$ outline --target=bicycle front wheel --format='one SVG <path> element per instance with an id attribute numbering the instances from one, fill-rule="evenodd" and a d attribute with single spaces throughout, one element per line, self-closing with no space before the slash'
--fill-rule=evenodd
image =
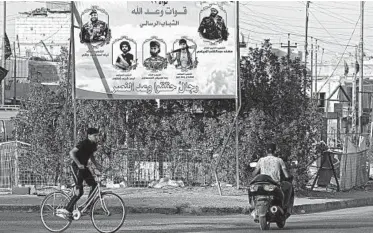
<path id="1" fill-rule="evenodd" d="M 102 193 L 101 198 L 97 198 L 94 203 L 91 210 L 91 219 L 94 226 L 99 232 L 104 233 L 113 233 L 120 229 L 123 224 L 125 220 L 126 214 L 125 206 L 124 202 L 121 197 L 116 194 L 112 193 Z"/>
<path id="2" fill-rule="evenodd" d="M 71 221 L 68 220 L 63 218 L 62 216 L 58 216 L 57 211 L 59 209 L 65 208 L 68 203 L 69 203 L 70 199 L 70 198 L 66 193 L 59 191 L 55 192 L 54 192 L 47 195 L 42 202 L 40 210 L 41 216 L 41 220 L 45 228 L 52 232 L 62 232 L 67 229 L 70 225 Z"/>

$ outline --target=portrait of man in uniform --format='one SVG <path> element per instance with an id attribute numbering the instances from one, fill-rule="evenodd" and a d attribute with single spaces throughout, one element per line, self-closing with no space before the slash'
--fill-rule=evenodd
<path id="1" fill-rule="evenodd" d="M 115 63 L 115 66 L 120 69 L 128 71 L 129 70 L 136 69 L 137 63 L 137 59 L 135 59 L 133 54 L 131 52 L 130 54 L 131 48 L 131 46 L 129 42 L 127 41 L 122 41 L 119 45 L 120 51 L 123 52 L 119 55 L 118 56 Z"/>
<path id="2" fill-rule="evenodd" d="M 154 40 L 153 40 L 149 42 L 150 50 L 150 57 L 146 58 L 143 63 L 143 66 L 147 69 L 154 71 L 159 71 L 167 68 L 167 59 L 159 55 L 161 51 L 161 45 L 158 41 Z"/>
<path id="3" fill-rule="evenodd" d="M 86 23 L 82 26 L 80 35 L 81 41 L 81 43 L 91 43 L 102 42 L 106 40 L 109 34 L 109 30 L 108 25 L 106 22 L 99 20 L 98 13 L 96 9 L 92 9 L 90 13 L 89 12 L 90 17 L 90 21 Z"/>
<path id="4" fill-rule="evenodd" d="M 177 69 L 185 70 L 189 70 L 197 67 L 198 62 L 196 57 L 193 56 L 194 51 L 195 53 L 196 45 L 189 46 L 186 39 L 183 38 L 178 41 L 179 47 L 179 49 L 174 50 L 171 52 L 167 54 L 167 57 L 169 64 L 174 64 Z"/>
<path id="5" fill-rule="evenodd" d="M 225 41 L 227 41 L 229 33 L 225 22 L 223 17 L 219 15 L 219 11 L 215 7 L 211 7 L 210 10 L 210 15 L 206 17 L 203 18 L 198 29 L 198 31 L 201 37 L 208 40 Z"/>

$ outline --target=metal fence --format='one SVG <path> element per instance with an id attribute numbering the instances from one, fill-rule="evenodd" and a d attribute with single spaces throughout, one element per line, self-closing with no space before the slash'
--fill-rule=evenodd
<path id="1" fill-rule="evenodd" d="M 17 174 L 19 173 L 18 168 L 18 150 L 17 143 L 15 142 L 3 142 L 5 143 L 0 143 L 0 188 L 5 189 L 10 189 L 15 186 L 19 184 L 18 176 Z"/>
<path id="2" fill-rule="evenodd" d="M 121 149 L 116 151 L 110 159 L 108 157 L 104 162 L 104 167 L 108 166 L 112 168 L 107 174 L 108 180 L 117 184 L 124 182 L 126 186 L 135 187 L 146 187 L 152 182 L 166 177 L 174 180 L 183 181 L 185 185 L 207 185 L 213 182 L 211 162 L 211 158 L 203 158 L 198 150 L 175 150 L 162 156 L 157 153 L 140 150 L 130 149 Z M 43 160 L 46 158 L 40 155 L 41 160 L 35 159 L 31 154 L 29 145 L 21 142 L 8 142 L 4 143 L 0 143 L 0 188 L 9 190 L 15 186 L 33 185 L 38 189 L 48 186 L 66 185 L 73 181 L 69 166 L 71 160 L 67 157 L 62 161 L 62 165 L 60 173 L 48 162 Z"/>
<path id="3" fill-rule="evenodd" d="M 189 185 L 206 185 L 212 183 L 211 160 L 200 155 L 201 151 L 197 150 L 175 150 L 171 151 L 166 155 L 162 155 L 152 152 L 147 152 L 143 150 L 129 149 L 123 149 L 116 152 L 115 156 L 115 160 L 112 164 L 113 172 L 111 178 L 114 182 L 120 182 L 124 181 L 128 186 L 139 187 L 145 187 L 151 182 L 166 177 L 176 180 L 180 180 Z"/>
<path id="4" fill-rule="evenodd" d="M 55 185 L 56 183 L 53 178 L 53 174 L 50 172 L 45 172 L 53 170 L 40 163 L 38 167 L 38 162 L 33 158 L 29 155 L 30 148 L 29 144 L 17 141 L 6 142 L 0 143 L 0 188 L 4 190 L 11 190 L 13 187 L 29 185 L 33 185 L 37 187 L 41 187 L 51 185 Z"/>
<path id="5" fill-rule="evenodd" d="M 108 174 L 108 180 L 118 184 L 124 182 L 126 186 L 133 187 L 147 187 L 152 181 L 156 181 L 162 178 L 167 177 L 174 180 L 183 181 L 185 185 L 195 185 L 202 186 L 211 184 L 214 182 L 212 170 L 212 159 L 208 154 L 204 155 L 203 151 L 197 150 L 174 150 L 164 155 L 150 151 L 131 149 L 119 149 L 109 158 L 104 161 L 104 166 L 108 166 L 112 168 Z M 72 176 L 68 166 L 70 161 L 67 155 L 63 162 L 63 170 L 59 173 L 52 167 L 42 165 L 38 166 L 37 161 L 30 156 L 29 149 L 29 145 L 21 142 L 6 142 L 0 144 L 0 189 L 11 190 L 14 186 L 35 185 L 37 190 L 47 186 L 64 185 L 72 182 Z M 370 150 L 364 149 L 356 152 L 340 153 L 332 155 L 332 159 L 341 191 L 346 190 L 366 184 L 369 178 L 370 160 Z M 326 186 L 335 185 L 336 181 L 329 165 L 323 163 L 321 173 L 317 183 L 321 186 L 322 182 Z M 317 167 L 320 168 L 320 161 Z M 318 170 L 314 170 L 314 175 L 317 171 Z"/>
<path id="6" fill-rule="evenodd" d="M 344 138 L 342 146 L 344 150 L 329 151 L 324 153 L 322 156 L 309 167 L 309 175 L 312 177 L 308 184 L 312 189 L 316 183 L 319 188 L 327 187 L 326 188 L 336 189 L 339 187 L 340 191 L 350 190 L 350 189 L 363 186 L 369 181 L 370 163 L 372 151 L 369 148 L 368 135 L 363 135 L 358 139 L 352 135 L 343 135 Z"/>

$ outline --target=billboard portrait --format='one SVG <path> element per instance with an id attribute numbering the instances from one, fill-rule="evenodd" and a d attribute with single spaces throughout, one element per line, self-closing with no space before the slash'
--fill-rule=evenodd
<path id="1" fill-rule="evenodd" d="M 176 40 L 173 44 L 172 50 L 167 54 L 168 58 L 168 62 L 172 65 L 173 63 L 175 66 L 175 68 L 180 69 L 180 70 L 185 72 L 189 70 L 197 68 L 198 62 L 196 54 L 197 48 L 197 43 L 187 37 L 183 36 L 182 38 Z"/>
<path id="2" fill-rule="evenodd" d="M 91 44 L 95 47 L 99 47 L 106 44 L 110 43 L 111 35 L 109 27 L 109 16 L 107 12 L 102 8 L 98 6 L 93 6 L 86 9 L 81 13 L 81 17 L 83 24 L 80 28 L 80 43 L 84 44 L 87 43 Z"/>
<path id="3" fill-rule="evenodd" d="M 121 2 L 74 2 L 76 10 L 74 24 L 78 26 L 74 31 L 75 61 L 75 78 L 76 98 L 81 99 L 198 99 L 235 98 L 237 94 L 237 71 L 236 10 L 236 2 L 221 2 L 156 2 L 152 1 L 142 2 L 125 1 Z"/>
<path id="4" fill-rule="evenodd" d="M 118 39 L 114 40 L 113 44 L 112 45 L 112 61 L 113 67 L 119 70 L 123 71 L 128 72 L 137 68 L 138 61 L 137 54 L 137 43 L 132 39 L 126 36 L 123 36 Z"/>
<path id="5" fill-rule="evenodd" d="M 150 70 L 154 72 L 161 71 L 165 69 L 167 69 L 167 65 L 166 54 L 167 46 L 164 40 L 160 39 L 155 36 L 154 36 L 149 39 L 146 39 L 143 44 L 142 49 L 143 66 L 146 70 Z"/>
<path id="6" fill-rule="evenodd" d="M 225 9 L 221 6 L 217 4 L 211 4 L 204 7 L 200 12 L 200 24 L 198 30 L 200 34 L 201 38 L 211 42 L 211 44 L 218 43 L 223 41 L 227 41 L 229 36 L 228 29 L 226 25 L 227 19 L 227 13 Z"/>

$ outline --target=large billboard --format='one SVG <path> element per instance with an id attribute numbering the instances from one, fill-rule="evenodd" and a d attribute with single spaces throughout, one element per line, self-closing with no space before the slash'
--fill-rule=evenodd
<path id="1" fill-rule="evenodd" d="M 74 16 L 75 20 L 74 40 L 75 52 L 75 75 L 76 99 L 174 99 L 235 98 L 237 93 L 237 81 L 236 2 L 185 2 L 163 1 L 129 2 L 125 1 L 97 2 L 75 2 Z"/>

